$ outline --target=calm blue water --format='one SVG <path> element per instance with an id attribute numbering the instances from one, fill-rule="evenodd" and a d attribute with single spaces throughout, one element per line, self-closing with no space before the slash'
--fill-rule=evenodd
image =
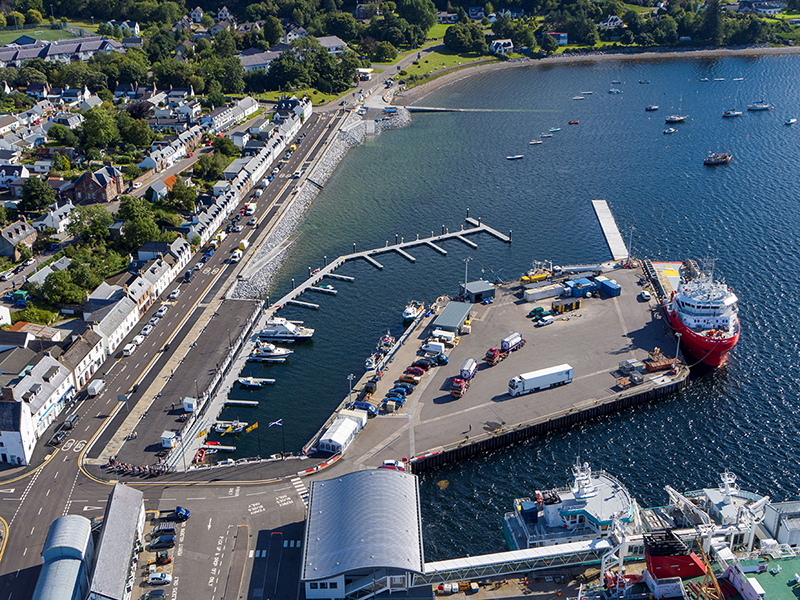
<path id="1" fill-rule="evenodd" d="M 799 129 L 782 124 L 790 116 L 800 117 L 800 62 L 789 56 L 538 67 L 484 73 L 441 89 L 423 100 L 426 105 L 469 108 L 475 112 L 415 115 L 413 124 L 351 151 L 315 202 L 273 287 L 276 298 L 323 261 L 358 248 L 378 247 L 398 234 L 407 238 L 460 227 L 467 209 L 501 231 L 514 230 L 511 246 L 482 236 L 476 251 L 456 242 L 445 243 L 447 258 L 420 247 L 414 266 L 399 256 L 382 256 L 383 272 L 363 263 L 346 265 L 338 272 L 356 277 L 355 283 L 336 282 L 338 297 L 314 297 L 321 311 L 287 310 L 286 315 L 318 329 L 312 344 L 298 348 L 289 363 L 250 366 L 245 374 L 277 378 L 274 388 L 239 394 L 263 399 L 260 408 L 229 411 L 251 422 L 284 419 L 287 449 L 296 451 L 317 429 L 348 390 L 347 374 L 363 374 L 363 361 L 383 332 L 400 332 L 402 307 L 411 299 L 432 300 L 441 293 L 454 293 L 464 273 L 464 257 L 472 257 L 469 274 L 515 278 L 537 258 L 569 263 L 610 259 L 589 201 L 606 198 L 626 239 L 632 226 L 634 254 L 658 259 L 717 258 L 717 275 L 724 277 L 740 297 L 743 334 L 725 369 L 705 375 L 677 397 L 444 469 L 421 479 L 426 560 L 504 550 L 500 520 L 515 496 L 567 482 L 567 470 L 576 455 L 619 476 L 645 506 L 665 502 L 664 484 L 687 490 L 716 482 L 718 472 L 728 467 L 739 475 L 742 486 L 781 499 L 800 496 L 796 437 L 800 424 L 796 362 L 798 354 L 797 275 Z M 776 110 L 722 120 L 722 111 L 764 99 Z M 261 455 L 281 450 L 281 430 L 261 427 Z M 663 135 L 665 115 L 680 109 L 691 118 L 673 136 Z M 725 167 L 707 168 L 701 162 L 709 151 L 732 151 L 735 160 Z M 258 453 L 256 432 L 238 439 L 240 457 Z M 539 147 L 527 143 L 552 127 L 563 128 Z M 606 94 L 612 80 L 622 80 L 620 96 Z M 571 97 L 588 90 L 595 92 L 580 102 Z M 660 104 L 658 113 L 644 113 L 645 105 Z M 700 78 L 726 77 L 727 81 L 700 83 Z M 505 161 L 510 154 L 525 154 L 524 161 Z"/>

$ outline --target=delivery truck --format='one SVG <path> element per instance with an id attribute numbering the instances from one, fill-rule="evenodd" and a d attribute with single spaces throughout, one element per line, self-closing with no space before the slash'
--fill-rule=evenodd
<path id="1" fill-rule="evenodd" d="M 249 248 L 250 244 L 251 243 L 247 240 L 242 240 L 239 245 L 239 251 L 240 249 L 243 253 L 244 252 Z"/>
<path id="2" fill-rule="evenodd" d="M 508 386 L 508 393 L 512 396 L 517 396 L 570 383 L 573 379 L 573 369 L 568 363 L 559 365 L 519 375 L 510 380 Z"/>
<path id="3" fill-rule="evenodd" d="M 489 366 L 494 366 L 508 357 L 510 353 L 523 347 L 526 342 L 518 331 L 510 334 L 501 340 L 500 348 L 491 348 L 486 352 L 485 359 Z"/>
<path id="4" fill-rule="evenodd" d="M 88 385 L 87 389 L 89 396 L 98 396 L 105 387 L 106 383 L 103 379 L 93 381 Z"/>

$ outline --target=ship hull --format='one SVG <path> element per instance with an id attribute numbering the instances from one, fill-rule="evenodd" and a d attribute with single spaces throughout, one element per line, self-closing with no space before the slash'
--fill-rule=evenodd
<path id="1" fill-rule="evenodd" d="M 665 307 L 667 317 L 674 331 L 681 334 L 681 350 L 689 354 L 695 359 L 713 368 L 721 367 L 725 362 L 729 353 L 738 341 L 741 327 L 737 324 L 735 335 L 717 338 L 707 336 L 689 329 L 680 319 L 675 312 L 671 312 Z"/>

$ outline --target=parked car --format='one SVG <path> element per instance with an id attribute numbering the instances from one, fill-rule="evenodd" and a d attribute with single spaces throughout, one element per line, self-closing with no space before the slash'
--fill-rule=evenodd
<path id="1" fill-rule="evenodd" d="M 387 395 L 392 394 L 398 394 L 404 397 L 408 395 L 411 391 L 403 387 L 398 386 L 393 388 L 387 393 Z"/>
<path id="2" fill-rule="evenodd" d="M 412 374 L 404 373 L 399 379 L 400 382 L 407 383 L 415 385 L 419 383 L 421 379 L 420 377 Z"/>
<path id="3" fill-rule="evenodd" d="M 18 274 L 22 272 L 23 271 L 25 267 L 24 264 L 21 264 L 17 266 L 13 271 L 14 274 Z"/>
<path id="4" fill-rule="evenodd" d="M 60 244 L 58 243 L 53 243 L 49 245 L 48 245 L 46 249 L 46 251 L 51 252 L 56 251 L 60 246 Z"/>
<path id="5" fill-rule="evenodd" d="M 153 589 L 155 590 L 150 590 L 144 595 L 144 600 L 162 600 L 166 597 L 165 590 L 161 589 Z"/>
<path id="6" fill-rule="evenodd" d="M 412 363 L 411 367 L 417 367 L 423 369 L 423 371 L 427 371 L 433 366 L 432 362 L 426 359 L 420 359 Z"/>
<path id="7" fill-rule="evenodd" d="M 148 575 L 148 584 L 153 585 L 166 585 L 170 584 L 172 580 L 172 576 L 170 574 L 162 572 L 158 572 Z"/>
<path id="8" fill-rule="evenodd" d="M 12 278 L 14 274 L 13 271 L 7 271 L 0 276 L 1 281 L 7 281 Z"/>
<path id="9" fill-rule="evenodd" d="M 137 182 L 133 184 L 134 189 L 138 189 L 142 187 L 142 183 L 141 182 Z"/>
<path id="10" fill-rule="evenodd" d="M 202 269 L 203 267 L 203 263 L 197 263 L 194 268 L 194 270 L 198 271 Z"/>
<path id="11" fill-rule="evenodd" d="M 50 441 L 50 445 L 55 446 L 60 445 L 67 436 L 67 431 L 60 431 L 53 436 Z"/>
<path id="12" fill-rule="evenodd" d="M 379 468 L 386 469 L 401 471 L 405 471 L 405 468 L 402 462 L 395 460 L 385 460 Z"/>
<path id="13" fill-rule="evenodd" d="M 251 226 L 254 226 L 257 222 L 258 221 L 257 217 L 252 217 L 248 222 L 247 224 Z"/>
<path id="14" fill-rule="evenodd" d="M 179 289 L 175 289 L 169 296 L 170 297 L 168 298 L 173 300 L 178 298 L 180 294 L 180 290 Z"/>
<path id="15" fill-rule="evenodd" d="M 23 262 L 24 266 L 29 266 L 33 265 L 36 261 L 36 259 L 32 257 Z"/>
<path id="16" fill-rule="evenodd" d="M 639 300 L 645 302 L 650 300 L 651 299 L 651 295 L 649 291 L 645 290 L 643 290 L 639 295 Z"/>
<path id="17" fill-rule="evenodd" d="M 161 536 L 150 542 L 150 549 L 162 549 L 171 548 L 175 546 L 175 535 L 164 535 L 166 536 Z"/>
<path id="18" fill-rule="evenodd" d="M 400 388 L 404 389 L 409 393 L 413 392 L 415 388 L 414 389 L 414 385 L 407 383 L 395 383 L 394 385 L 394 389 Z"/>
<path id="19" fill-rule="evenodd" d="M 419 367 L 415 366 L 410 366 L 406 368 L 404 372 L 408 374 L 416 375 L 420 376 L 424 374 L 425 370 Z"/>
<path id="20" fill-rule="evenodd" d="M 209 256 L 203 256 L 200 261 L 201 263 L 205 264 L 209 260 Z"/>
<path id="21" fill-rule="evenodd" d="M 145 338 L 141 335 L 137 335 L 132 339 L 132 343 L 138 346 L 142 344 L 144 342 Z"/>
<path id="22" fill-rule="evenodd" d="M 143 336 L 148 336 L 153 330 L 153 325 L 149 324 L 142 329 L 141 334 Z"/>
<path id="23" fill-rule="evenodd" d="M 405 395 L 399 392 L 395 391 L 390 391 L 386 393 L 386 395 L 385 399 L 390 400 L 394 400 L 405 401 Z"/>
<path id="24" fill-rule="evenodd" d="M 165 316 L 170 306 L 166 305 L 162 305 L 159 309 L 156 314 L 156 316 L 160 318 Z"/>
<path id="25" fill-rule="evenodd" d="M 150 319 L 150 325 L 151 325 L 155 327 L 158 323 L 160 321 L 160 317 L 156 316 L 155 316 Z"/>
<path id="26" fill-rule="evenodd" d="M 234 228 L 234 230 L 232 231 L 239 233 L 237 232 L 241 232 L 243 230 L 243 226 L 237 224 Z"/>

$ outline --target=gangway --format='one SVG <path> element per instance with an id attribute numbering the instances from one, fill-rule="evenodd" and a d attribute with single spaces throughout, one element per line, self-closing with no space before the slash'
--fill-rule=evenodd
<path id="1" fill-rule="evenodd" d="M 600 564 L 605 554 L 612 550 L 612 543 L 608 538 L 548 546 L 440 561 L 425 564 L 423 574 L 414 576 L 414 586 L 509 575 L 517 573 L 558 568 Z"/>

